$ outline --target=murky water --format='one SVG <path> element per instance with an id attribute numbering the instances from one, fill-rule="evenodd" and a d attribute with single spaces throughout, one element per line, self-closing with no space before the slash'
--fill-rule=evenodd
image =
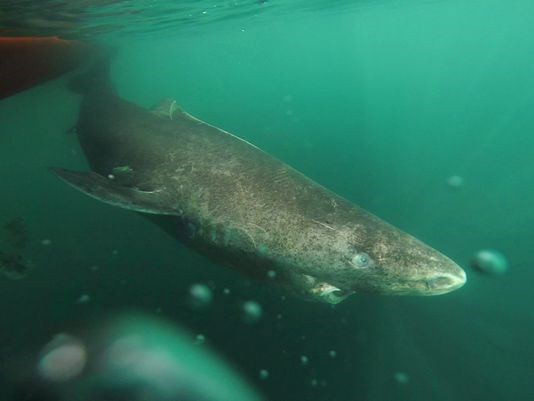
<path id="1" fill-rule="evenodd" d="M 65 86 L 75 72 L 0 101 L 0 210 L 2 263 L 24 271 L 24 278 L 0 277 L 0 372 L 7 401 L 11 387 L 34 366 L 43 346 L 59 333 L 73 333 L 111 313 L 134 310 L 157 316 L 186 328 L 192 333 L 191 347 L 208 346 L 222 356 L 268 400 L 313 401 L 377 400 L 414 401 L 530 400 L 534 395 L 532 376 L 534 314 L 532 254 L 534 231 L 534 116 L 534 5 L 526 1 L 450 1 L 286 2 L 274 1 L 153 1 L 1 2 L 0 36 L 57 35 L 114 49 L 110 74 L 118 95 L 147 109 L 170 96 L 188 113 L 246 139 L 337 193 L 445 253 L 468 271 L 467 285 L 453 293 L 435 297 L 389 297 L 355 295 L 335 306 L 303 302 L 268 284 L 250 280 L 188 249 L 140 215 L 100 203 L 68 187 L 47 171 L 51 165 L 84 171 L 88 168 L 73 128 L 77 120 L 81 98 Z M 498 251 L 507 260 L 505 270 L 498 254 L 491 268 L 470 267 L 475 252 L 486 249 Z M 190 292 L 195 283 L 209 289 L 210 301 L 202 308 L 191 307 Z M 246 318 L 247 301 L 262 307 L 252 323 Z"/>

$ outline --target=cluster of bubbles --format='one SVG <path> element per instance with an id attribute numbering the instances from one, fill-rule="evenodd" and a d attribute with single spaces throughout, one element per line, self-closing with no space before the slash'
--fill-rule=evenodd
<path id="1" fill-rule="evenodd" d="M 60 333 L 42 348 L 35 372 L 24 386 L 20 400 L 40 392 L 39 399 L 63 401 L 113 401 L 117 400 L 150 401 L 202 400 L 207 401 L 259 401 L 260 397 L 230 366 L 206 347 L 191 347 L 192 339 L 187 333 L 161 320 L 139 315 L 124 315 L 103 323 L 97 324 L 80 336 Z M 259 377 L 268 378 L 268 371 L 262 370 Z M 196 342 L 204 342 L 204 337 L 197 334 Z"/>
<path id="2" fill-rule="evenodd" d="M 260 369 L 258 375 L 261 380 L 267 380 L 269 377 L 269 371 L 266 369 Z M 306 355 L 301 355 L 300 357 L 300 361 L 302 366 L 308 366 L 310 361 L 310 358 Z M 316 387 L 320 384 L 322 386 L 326 386 L 326 382 L 324 381 L 319 382 L 319 380 L 315 379 L 314 378 L 311 382 L 312 387 Z M 337 357 L 337 353 L 335 350 L 331 350 L 328 352 L 328 356 L 333 359 Z M 398 372 L 397 374 L 396 372 L 395 377 L 396 379 Z"/>
<path id="3" fill-rule="evenodd" d="M 205 309 L 212 303 L 214 296 L 212 291 L 208 285 L 196 283 L 192 285 L 189 289 L 188 303 L 192 309 L 199 310 Z M 243 321 L 250 324 L 258 322 L 261 318 L 263 314 L 263 308 L 258 302 L 251 300 L 241 303 L 241 312 Z M 229 295 L 231 291 L 227 288 L 223 289 L 223 295 Z"/>

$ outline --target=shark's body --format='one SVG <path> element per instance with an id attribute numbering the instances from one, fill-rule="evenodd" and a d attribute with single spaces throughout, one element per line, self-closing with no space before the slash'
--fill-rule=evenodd
<path id="1" fill-rule="evenodd" d="M 337 303 L 353 293 L 366 292 L 392 294 L 432 295 L 448 292 L 461 286 L 465 281 L 465 273 L 453 262 L 440 253 L 321 186 L 289 166 L 234 135 L 201 121 L 176 108 L 173 102 L 165 102 L 156 109 L 149 111 L 117 97 L 105 86 L 87 91 L 82 102 L 77 131 L 92 172 L 80 173 L 57 169 L 56 173 L 76 188 L 107 203 L 150 214 L 154 220 L 172 234 L 213 259 L 252 276 L 270 278 L 301 296 L 330 303 Z"/>

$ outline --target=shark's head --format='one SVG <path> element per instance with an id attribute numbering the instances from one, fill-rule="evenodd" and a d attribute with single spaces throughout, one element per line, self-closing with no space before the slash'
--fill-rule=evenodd
<path id="1" fill-rule="evenodd" d="M 315 236 L 323 241 L 314 264 L 316 269 L 308 275 L 314 278 L 316 284 L 308 292 L 314 299 L 330 303 L 336 303 L 355 293 L 370 293 L 394 295 L 434 295 L 445 294 L 461 287 L 466 282 L 466 274 L 455 262 L 422 242 L 368 213 L 358 210 L 358 217 L 355 224 L 346 224 L 342 226 L 326 228 L 321 236 Z"/>

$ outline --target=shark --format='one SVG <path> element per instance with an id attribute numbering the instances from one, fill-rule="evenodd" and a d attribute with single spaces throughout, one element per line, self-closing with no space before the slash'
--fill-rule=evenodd
<path id="1" fill-rule="evenodd" d="M 467 281 L 464 270 L 442 253 L 326 188 L 292 167 L 249 142 L 216 126 L 196 118 L 179 107 L 174 100 L 166 99 L 152 109 L 145 109 L 118 96 L 111 83 L 105 63 L 97 63 L 93 68 L 73 80 L 71 87 L 83 96 L 76 131 L 90 170 L 81 172 L 52 167 L 55 174 L 76 189 L 100 201 L 145 215 L 175 238 L 217 262 L 251 277 L 273 282 L 301 298 L 335 305 L 353 294 L 368 293 L 391 295 L 436 295 L 448 293 L 461 287 Z"/>

